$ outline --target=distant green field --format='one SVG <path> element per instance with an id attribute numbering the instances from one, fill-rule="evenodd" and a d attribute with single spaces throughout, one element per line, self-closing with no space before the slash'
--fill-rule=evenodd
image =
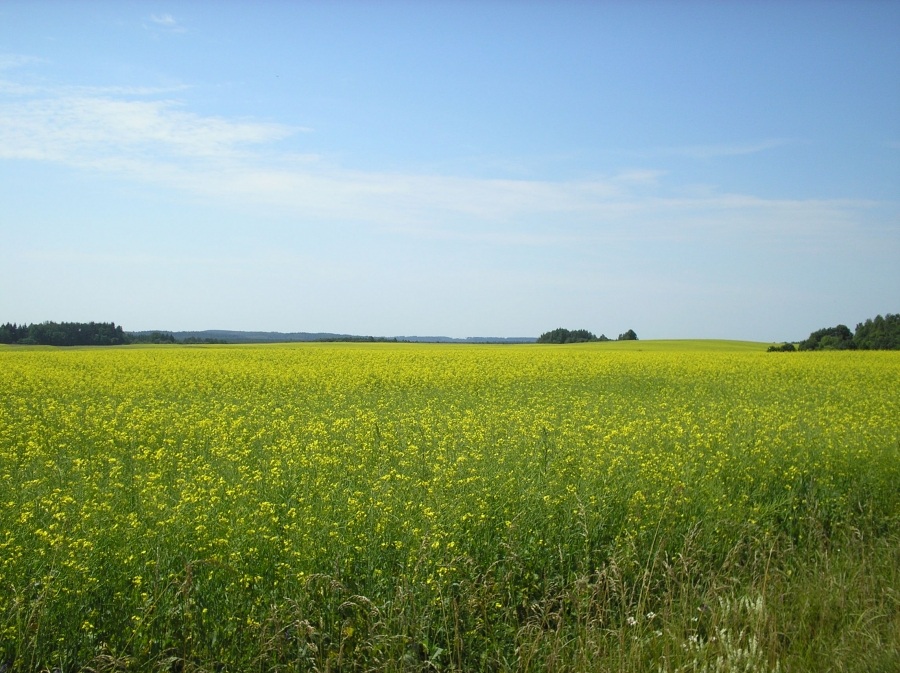
<path id="1" fill-rule="evenodd" d="M 0 666 L 21 671 L 424 671 L 894 671 L 900 663 L 900 354 L 893 352 L 765 353 L 768 344 L 726 341 L 636 341 L 565 345 L 316 344 L 58 349 L 22 347 L 0 348 Z"/>
<path id="2" fill-rule="evenodd" d="M 730 340 L 694 339 L 682 339 L 680 340 L 657 340 L 615 341 L 560 345 L 559 347 L 593 347 L 614 350 L 683 351 L 723 351 L 740 352 L 765 351 L 772 343 Z M 271 343 L 247 344 L 193 344 L 184 347 L 197 348 L 220 347 L 224 345 L 245 348 L 299 346 L 334 346 L 336 342 L 294 342 L 285 344 Z M 544 347 L 544 344 L 489 344 L 467 343 L 431 344 L 423 342 L 408 345 L 418 346 L 476 348 L 485 346 L 502 348 Z M 53 348 L 46 346 L 29 346 L 0 344 L 0 350 L 48 349 Z M 365 348 L 381 345 L 394 346 L 389 342 L 368 343 L 364 342 L 343 342 L 343 346 L 357 346 Z M 166 348 L 171 346 L 151 344 L 135 344 L 123 348 L 137 349 L 142 348 Z"/>
<path id="3" fill-rule="evenodd" d="M 627 350 L 662 352 L 695 352 L 700 351 L 723 352 L 757 352 L 764 351 L 773 344 L 748 341 L 700 339 L 691 340 L 685 339 L 683 340 L 653 340 L 619 341 L 579 344 L 567 344 L 560 347 L 569 347 L 573 346 L 602 348 L 612 350 Z"/>

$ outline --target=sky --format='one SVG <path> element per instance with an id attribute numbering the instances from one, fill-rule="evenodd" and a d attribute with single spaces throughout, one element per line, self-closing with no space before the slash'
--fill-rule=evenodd
<path id="1" fill-rule="evenodd" d="M 818 329 L 900 310 L 900 2 L 433 1 L 239 2 L 83 2 L 0 0 L 0 322 L 114 321 L 128 330 L 230 330 L 332 332 L 364 335 L 535 336 L 560 326 L 614 337 L 632 328 L 641 339 L 715 338 L 766 341 L 799 340 Z"/>

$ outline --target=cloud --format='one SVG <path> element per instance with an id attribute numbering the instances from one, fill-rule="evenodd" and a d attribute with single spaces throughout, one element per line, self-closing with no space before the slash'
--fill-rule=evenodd
<path id="1" fill-rule="evenodd" d="M 62 99 L 80 97 L 89 97 L 108 98 L 116 96 L 150 97 L 183 92 L 190 89 L 189 85 L 182 84 L 152 87 L 146 86 L 95 86 L 69 85 L 65 86 L 33 84 L 27 85 L 8 80 L 0 80 L 0 93 L 14 96 L 29 97 L 36 100 L 40 98 L 51 99 Z"/>
<path id="2" fill-rule="evenodd" d="M 0 54 L 0 71 L 5 70 L 10 70 L 27 66 L 43 62 L 42 59 L 28 55 L 14 54 Z"/>
<path id="3" fill-rule="evenodd" d="M 154 100 L 126 98 L 121 90 L 60 89 L 55 97 L 44 90 L 24 99 L 0 104 L 0 154 L 2 158 L 47 161 L 123 175 L 150 182 L 160 182 L 204 196 L 274 205 L 321 218 L 420 223 L 435 215 L 455 214 L 477 219 L 502 221 L 529 213 L 574 213 L 597 201 L 620 197 L 629 183 L 650 181 L 655 173 L 632 171 L 614 178 L 561 183 L 523 180 L 480 179 L 452 176 L 367 172 L 323 166 L 315 157 L 278 152 L 278 142 L 310 129 L 277 124 L 198 115 L 187 110 L 181 102 L 172 99 Z M 136 88 L 128 94 L 144 93 Z"/>
<path id="4" fill-rule="evenodd" d="M 156 28 L 164 30 L 168 32 L 177 33 L 182 33 L 186 32 L 186 28 L 169 13 L 164 13 L 162 14 L 151 14 L 149 20 Z"/>
<path id="5" fill-rule="evenodd" d="M 164 14 L 160 15 L 151 15 L 151 20 L 155 23 L 167 26 L 175 25 L 177 23 L 171 14 Z"/>
<path id="6" fill-rule="evenodd" d="M 654 153 L 669 155 L 675 155 L 698 159 L 707 159 L 755 154 L 790 144 L 795 141 L 784 139 L 767 139 L 759 141 L 743 143 L 699 145 L 661 148 Z"/>
<path id="7" fill-rule="evenodd" d="M 79 166 L 97 165 L 98 160 L 107 158 L 123 160 L 154 157 L 157 162 L 175 157 L 224 158 L 237 155 L 242 146 L 267 143 L 290 136 L 296 130 L 283 125 L 254 122 L 236 122 L 214 117 L 203 117 L 183 110 L 182 104 L 171 100 L 130 100 L 84 95 L 66 95 L 56 98 L 39 98 L 0 105 L 0 157 L 47 160 Z"/>
<path id="8" fill-rule="evenodd" d="M 714 188 L 702 193 L 680 193 L 668 183 L 669 174 L 652 168 L 635 168 L 583 180 L 489 179 L 457 175 L 352 170 L 311 155 L 284 150 L 283 142 L 310 129 L 296 126 L 196 114 L 174 97 L 158 98 L 160 90 L 139 88 L 111 89 L 81 87 L 23 92 L 15 99 L 0 103 L 0 159 L 51 162 L 182 191 L 202 200 L 257 212 L 263 209 L 289 215 L 294 221 L 362 225 L 399 235 L 446 240 L 469 240 L 491 245 L 568 246 L 614 240 L 672 240 L 708 236 L 730 236 L 738 232 L 764 233 L 778 241 L 787 235 L 823 237 L 829 230 L 844 231 L 858 221 L 860 212 L 874 208 L 872 202 L 841 200 L 769 200 L 741 194 L 720 194 Z M 765 141 L 752 146 L 717 147 L 718 153 L 760 151 L 783 141 Z"/>

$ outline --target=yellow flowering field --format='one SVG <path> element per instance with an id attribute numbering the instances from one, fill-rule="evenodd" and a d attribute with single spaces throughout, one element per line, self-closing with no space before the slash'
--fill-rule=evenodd
<path id="1" fill-rule="evenodd" d="M 808 613 L 789 597 L 822 583 L 808 569 L 857 568 L 854 543 L 883 560 L 877 605 L 866 598 L 870 618 L 892 665 L 900 636 L 896 541 L 900 508 L 900 354 L 888 352 L 765 353 L 763 346 L 632 343 L 561 346 L 338 344 L 80 349 L 8 348 L 0 350 L 0 667 L 25 670 L 630 670 L 786 670 L 834 656 L 789 634 Z"/>

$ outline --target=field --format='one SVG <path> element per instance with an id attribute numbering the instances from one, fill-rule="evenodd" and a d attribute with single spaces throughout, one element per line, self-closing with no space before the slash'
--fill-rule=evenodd
<path id="1" fill-rule="evenodd" d="M 0 671 L 472 671 L 900 671 L 900 352 L 765 353 L 761 343 L 632 342 L 567 346 L 354 344 L 68 349 L 0 348 Z"/>

